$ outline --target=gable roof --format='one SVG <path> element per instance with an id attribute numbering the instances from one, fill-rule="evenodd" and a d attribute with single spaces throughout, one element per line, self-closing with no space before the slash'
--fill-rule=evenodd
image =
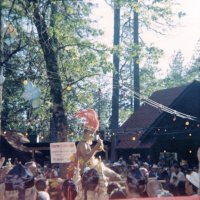
<path id="1" fill-rule="evenodd" d="M 126 129 L 130 130 L 139 129 L 145 129 L 149 127 L 155 120 L 156 119 L 160 116 L 162 112 L 161 112 L 157 109 L 147 104 L 144 104 L 146 105 L 142 105 L 135 113 L 133 113 L 130 117 L 120 128 L 126 130 Z M 176 98 L 185 90 L 187 86 L 180 86 L 182 87 L 178 87 L 161 90 L 154 92 L 150 98 L 148 99 L 150 99 L 165 106 L 169 107 Z"/>
<path id="2" fill-rule="evenodd" d="M 120 128 L 119 131 L 119 143 L 116 148 L 136 148 L 144 146 L 144 148 L 149 148 L 154 144 L 156 140 L 153 140 L 148 142 L 149 144 L 145 146 L 145 144 L 142 144 L 140 140 L 141 137 L 163 113 L 163 111 L 159 111 L 159 109 L 153 107 L 147 104 L 145 104 L 140 107 L 137 111 L 130 116 Z M 149 99 L 168 107 L 172 107 L 172 104 L 177 101 L 188 88 L 194 84 L 199 82 L 195 81 L 194 82 L 188 85 L 177 87 L 161 90 L 154 92 L 150 98 Z M 135 140 L 130 139 L 135 135 L 136 136 Z"/>

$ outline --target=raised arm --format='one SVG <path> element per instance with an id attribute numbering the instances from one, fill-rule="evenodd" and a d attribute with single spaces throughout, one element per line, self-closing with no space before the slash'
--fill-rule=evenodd
<path id="1" fill-rule="evenodd" d="M 77 152 L 78 158 L 81 158 L 85 161 L 83 162 L 88 162 L 91 158 L 91 157 L 95 156 L 95 155 L 98 151 L 98 149 L 100 145 L 100 144 L 97 143 L 93 148 L 89 148 L 87 144 L 83 141 L 81 141 L 77 146 Z"/>

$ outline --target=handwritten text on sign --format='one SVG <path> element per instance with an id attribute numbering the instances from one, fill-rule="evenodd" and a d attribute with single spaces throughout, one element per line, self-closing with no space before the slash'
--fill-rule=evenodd
<path id="1" fill-rule="evenodd" d="M 76 154 L 76 148 L 75 143 L 71 142 L 61 142 L 59 143 L 51 143 L 50 145 L 51 159 L 51 163 L 65 163 L 70 162 L 70 158 L 75 152 Z"/>

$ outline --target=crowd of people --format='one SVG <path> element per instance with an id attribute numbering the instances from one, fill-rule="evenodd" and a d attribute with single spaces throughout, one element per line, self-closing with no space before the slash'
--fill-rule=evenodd
<path id="1" fill-rule="evenodd" d="M 166 163 L 162 160 L 157 163 L 152 163 L 149 157 L 144 159 L 134 155 L 130 155 L 127 162 L 121 156 L 117 162 L 110 164 L 104 163 L 101 159 L 95 157 L 96 153 L 104 150 L 102 139 L 98 138 L 96 144 L 92 146 L 92 142 L 95 133 L 98 128 L 98 122 L 94 110 L 89 110 L 89 112 L 82 112 L 77 114 L 77 117 L 86 117 L 88 120 L 84 127 L 83 139 L 78 143 L 76 157 L 74 164 L 68 166 L 65 179 L 60 177 L 59 167 L 56 165 L 41 166 L 37 163 L 33 161 L 22 163 L 16 159 L 14 161 L 0 157 L 0 199 L 3 200 L 98 200 L 121 199 L 137 199 L 145 197 L 156 197 L 193 196 L 199 194 L 200 186 L 200 173 L 197 166 L 191 169 L 187 162 L 183 164 L 178 162 Z M 200 164 L 200 147 L 196 155 Z"/>
<path id="2" fill-rule="evenodd" d="M 51 165 L 42 167 L 37 163 L 33 161 L 23 164 L 19 161 L 14 164 L 10 159 L 1 158 L 0 165 L 1 182 L 0 187 L 1 199 L 4 200 L 71 200 L 98 200 L 142 198 L 143 197 L 187 196 L 198 195 L 198 189 L 200 188 L 199 173 L 196 168 L 192 169 L 185 165 L 161 166 L 159 163 L 151 165 L 147 162 L 141 162 L 140 159 L 134 159 L 131 165 L 126 162 L 121 158 L 110 166 L 114 171 L 116 166 L 118 166 L 118 171 L 116 172 L 121 178 L 121 180 L 113 181 L 104 174 L 104 164 L 101 159 L 98 159 L 98 163 L 96 167 L 92 168 L 85 166 L 82 170 L 79 167 L 75 168 L 73 177 L 70 179 L 64 179 L 59 177 L 59 168 L 55 165 Z M 200 158 L 200 150 L 197 151 Z"/>

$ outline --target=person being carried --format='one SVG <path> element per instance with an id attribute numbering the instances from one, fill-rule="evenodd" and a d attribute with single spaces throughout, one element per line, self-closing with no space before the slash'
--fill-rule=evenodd
<path id="1" fill-rule="evenodd" d="M 92 147 L 91 147 L 93 140 L 95 134 L 99 127 L 99 123 L 96 112 L 92 109 L 89 109 L 76 113 L 75 117 L 84 119 L 84 130 L 83 139 L 78 143 L 77 148 L 77 156 L 81 171 L 86 167 L 95 168 L 98 164 L 98 160 L 99 159 L 95 158 L 96 153 L 100 152 L 104 150 L 103 140 L 99 138 L 97 139 L 97 143 Z M 110 180 L 113 181 L 117 181 L 121 180 L 121 176 L 109 168 L 104 165 L 103 166 L 103 172 L 106 177 Z"/>

